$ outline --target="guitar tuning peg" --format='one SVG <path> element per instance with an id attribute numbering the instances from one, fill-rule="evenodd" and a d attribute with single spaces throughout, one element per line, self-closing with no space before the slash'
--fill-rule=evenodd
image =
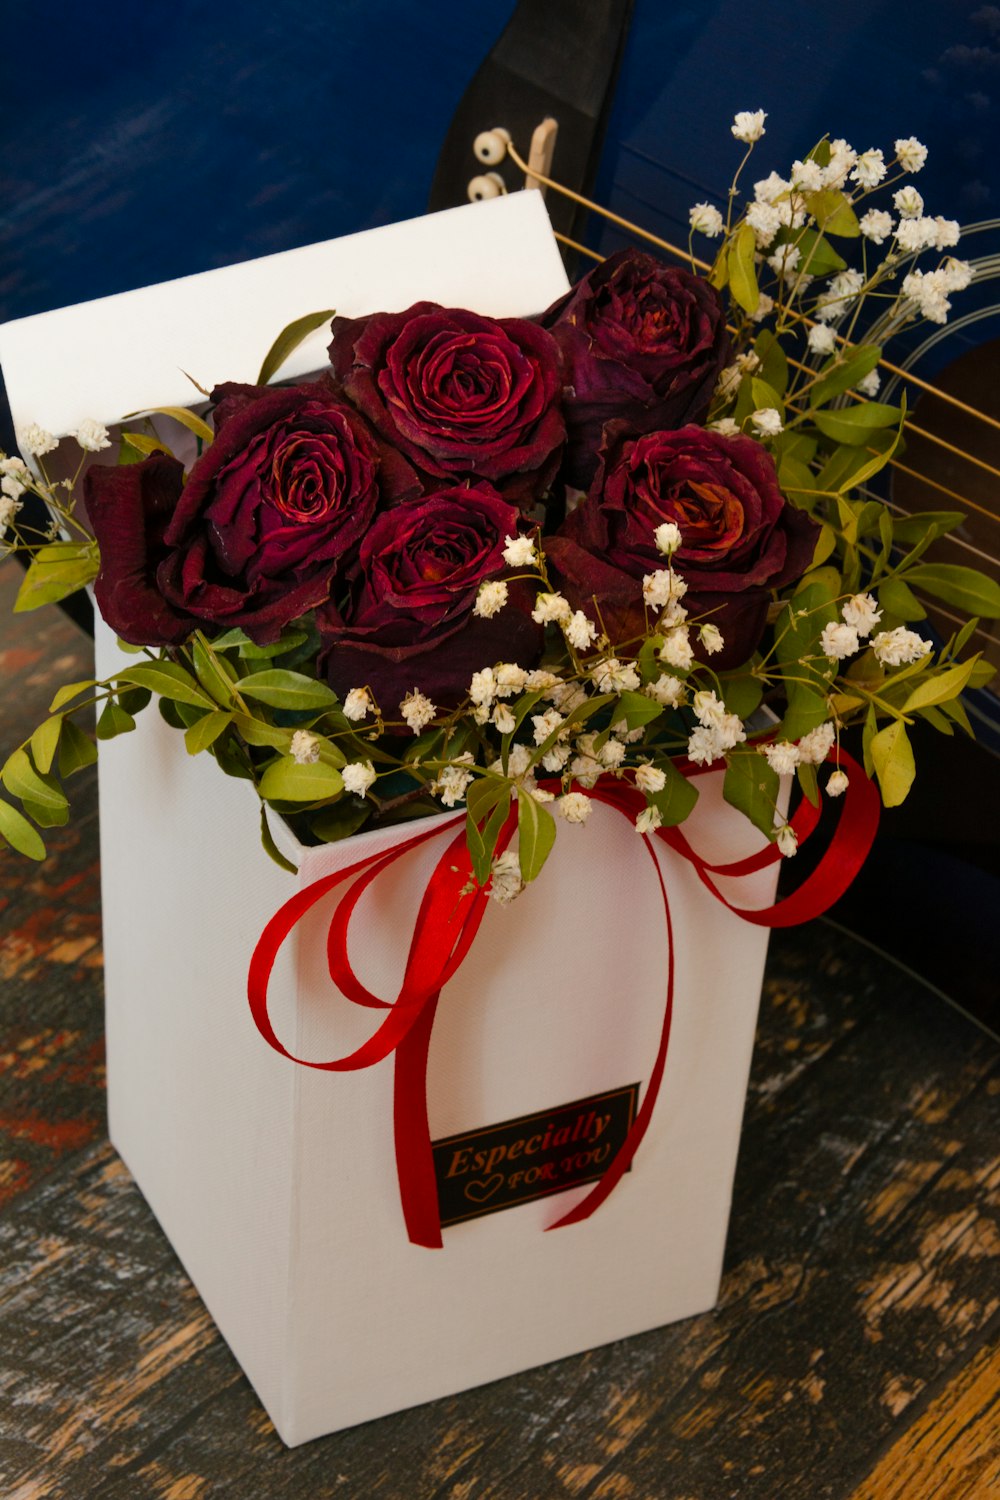
<path id="1" fill-rule="evenodd" d="M 498 172 L 491 172 L 486 174 L 473 177 L 469 182 L 467 188 L 468 197 L 472 202 L 476 202 L 494 198 L 506 193 L 507 189 L 504 180 Z"/>
<path id="2" fill-rule="evenodd" d="M 503 127 L 496 127 L 476 135 L 473 145 L 473 151 L 478 160 L 488 166 L 497 166 L 504 158 L 511 140 L 511 133 Z"/>

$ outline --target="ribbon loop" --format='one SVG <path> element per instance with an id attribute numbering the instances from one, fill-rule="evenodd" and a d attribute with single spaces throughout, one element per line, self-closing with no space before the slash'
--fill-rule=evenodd
<path id="1" fill-rule="evenodd" d="M 486 910 L 489 889 L 475 885 L 463 831 L 449 841 L 433 869 L 417 913 L 402 981 L 395 1000 L 382 999 L 360 984 L 347 954 L 350 924 L 361 898 L 397 860 L 465 820 L 463 814 L 403 841 L 389 852 L 371 855 L 298 891 L 268 922 L 255 949 L 249 969 L 248 991 L 251 1013 L 261 1035 L 279 1054 L 301 1065 L 325 1071 L 350 1071 L 369 1067 L 394 1054 L 394 1136 L 401 1205 L 411 1242 L 440 1249 L 442 1238 L 427 1107 L 427 1062 L 439 992 L 459 969 L 474 942 Z M 777 928 L 797 925 L 823 913 L 839 899 L 860 869 L 875 837 L 879 814 L 878 792 L 853 760 L 841 750 L 838 761 L 851 772 L 836 832 L 820 863 L 795 891 L 770 906 L 755 910 L 736 906 L 720 891 L 715 878 L 741 879 L 772 866 L 782 857 L 773 842 L 746 859 L 716 864 L 702 858 L 677 826 L 641 836 L 662 895 L 668 949 L 667 988 L 659 1043 L 642 1104 L 628 1135 L 597 1184 L 549 1229 L 562 1227 L 588 1218 L 611 1194 L 631 1162 L 651 1121 L 666 1064 L 674 1002 L 674 941 L 667 887 L 652 839 L 658 838 L 691 866 L 708 891 L 733 914 L 752 924 Z M 330 921 L 327 942 L 328 967 L 333 984 L 353 1004 L 387 1013 L 375 1032 L 351 1054 L 324 1062 L 295 1057 L 276 1037 L 268 1012 L 268 984 L 279 950 L 294 928 L 321 899 L 343 887 Z M 632 821 L 647 804 L 636 787 L 606 776 L 588 794 Z M 820 808 L 803 798 L 791 821 L 800 845 L 813 834 L 820 820 Z M 516 809 L 506 820 L 497 848 L 506 848 L 517 826 Z M 698 776 L 713 768 L 685 764 L 684 775 Z M 559 782 L 541 784 L 559 790 Z"/>

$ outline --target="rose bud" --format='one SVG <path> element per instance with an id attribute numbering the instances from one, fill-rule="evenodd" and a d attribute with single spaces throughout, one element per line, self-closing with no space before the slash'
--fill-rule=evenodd
<path id="1" fill-rule="evenodd" d="M 564 404 L 568 433 L 566 476 L 576 487 L 587 488 L 594 474 L 603 424 L 614 419 L 624 420 L 636 432 L 675 428 L 705 419 L 729 346 L 721 300 L 707 281 L 634 249 L 616 252 L 582 278 L 571 291 L 544 314 L 540 322 L 552 332 L 562 351 L 568 392 Z"/>
<path id="2" fill-rule="evenodd" d="M 453 707 L 465 697 L 474 671 L 500 660 L 532 665 L 540 653 L 543 633 L 530 617 L 534 591 L 522 581 L 509 583 L 507 603 L 490 619 L 473 613 L 480 582 L 503 575 L 505 537 L 515 533 L 519 514 L 490 485 L 483 484 L 442 490 L 379 515 L 361 545 L 355 579 L 343 608 L 331 601 L 317 613 L 317 624 L 326 644 L 319 666 L 341 697 L 360 682 L 368 685 L 385 714 L 392 716 L 403 697 L 416 686 L 439 707 Z"/>
<path id="3" fill-rule="evenodd" d="M 779 490 L 774 462 L 765 449 L 745 436 L 725 436 L 693 426 L 635 437 L 620 423 L 606 430 L 606 444 L 590 493 L 544 548 L 570 602 L 593 616 L 593 598 L 614 642 L 626 643 L 646 633 L 646 615 L 642 595 L 643 576 L 663 567 L 664 559 L 656 544 L 656 528 L 671 521 L 679 527 L 682 542 L 670 561 L 688 587 L 682 603 L 691 617 L 707 616 L 723 635 L 725 648 L 711 657 L 715 669 L 728 669 L 748 661 L 763 634 L 771 592 L 801 577 L 812 560 L 818 529 L 809 516 L 787 503 Z"/>
<path id="4" fill-rule="evenodd" d="M 334 318 L 330 355 L 334 377 L 352 403 L 425 477 L 428 490 L 472 475 L 487 480 L 511 502 L 528 511 L 542 497 L 557 472 L 566 432 L 559 404 L 562 387 L 558 349 L 550 335 L 534 323 L 520 319 L 495 319 L 422 301 L 404 312 L 358 319 Z"/>

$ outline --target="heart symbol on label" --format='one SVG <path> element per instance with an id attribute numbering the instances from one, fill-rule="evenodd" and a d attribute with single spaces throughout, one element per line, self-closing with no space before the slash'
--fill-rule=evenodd
<path id="1" fill-rule="evenodd" d="M 485 1179 L 475 1179 L 466 1184 L 464 1190 L 465 1196 L 472 1201 L 479 1203 L 485 1202 L 489 1198 L 503 1185 L 504 1179 L 503 1174 L 498 1172 Z"/>

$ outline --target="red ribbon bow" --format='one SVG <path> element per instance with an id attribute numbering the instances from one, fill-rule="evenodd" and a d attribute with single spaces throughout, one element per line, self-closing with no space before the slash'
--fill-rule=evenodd
<path id="1" fill-rule="evenodd" d="M 401 1204 L 410 1241 L 433 1249 L 442 1247 L 441 1228 L 426 1099 L 428 1049 L 440 992 L 461 965 L 475 939 L 489 896 L 473 879 L 464 830 L 448 842 L 430 878 L 419 909 L 400 991 L 394 1002 L 379 998 L 361 985 L 348 960 L 348 933 L 351 917 L 364 891 L 397 859 L 464 822 L 465 813 L 399 843 L 387 853 L 369 856 L 298 891 L 268 922 L 255 949 L 249 969 L 248 990 L 251 1013 L 262 1036 L 277 1052 L 301 1065 L 326 1071 L 351 1071 L 371 1066 L 395 1052 L 394 1137 Z M 331 918 L 327 944 L 329 973 L 335 986 L 352 1003 L 387 1012 L 374 1034 L 350 1055 L 324 1062 L 294 1057 L 275 1035 L 267 1009 L 268 982 L 279 948 L 295 926 L 317 902 L 341 885 L 347 887 Z M 823 913 L 839 899 L 858 872 L 873 842 L 879 818 L 879 797 L 872 784 L 850 757 L 840 750 L 839 760 L 851 773 L 836 833 L 818 866 L 795 892 L 770 907 L 752 911 L 732 905 L 715 884 L 718 877 L 744 877 L 762 870 L 782 858 L 773 842 L 748 858 L 726 864 L 710 864 L 695 851 L 679 828 L 659 828 L 654 834 L 689 862 L 712 895 L 745 921 L 769 927 L 795 926 Z M 662 894 L 668 944 L 668 978 L 660 1041 L 643 1102 L 628 1135 L 598 1183 L 572 1209 L 546 1228 L 559 1228 L 586 1219 L 607 1199 L 628 1167 L 647 1130 L 654 1109 L 667 1057 L 673 1005 L 673 935 L 666 886 L 649 835 L 641 836 Z M 647 802 L 634 786 L 605 776 L 588 794 L 633 821 Z M 816 828 L 821 810 L 803 798 L 790 822 L 801 845 Z M 513 812 L 502 830 L 497 852 L 506 848 L 517 826 Z M 706 768 L 684 765 L 684 773 L 696 777 Z"/>

